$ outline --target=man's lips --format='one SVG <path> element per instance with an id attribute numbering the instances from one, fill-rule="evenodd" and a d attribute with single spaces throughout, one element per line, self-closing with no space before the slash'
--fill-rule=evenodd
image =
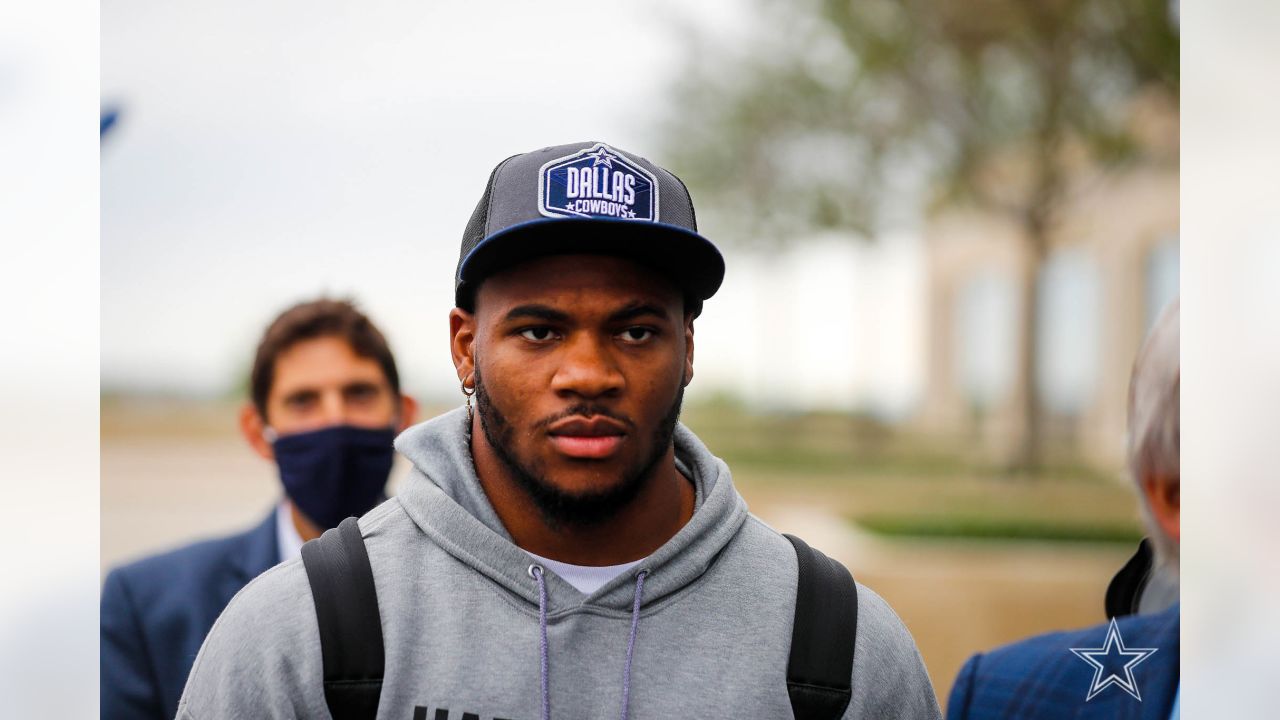
<path id="1" fill-rule="evenodd" d="M 611 418 L 601 416 L 593 418 L 569 418 L 553 424 L 549 429 L 550 442 L 560 453 L 571 457 L 589 459 L 603 459 L 615 453 L 621 445 L 626 433 L 625 426 Z"/>

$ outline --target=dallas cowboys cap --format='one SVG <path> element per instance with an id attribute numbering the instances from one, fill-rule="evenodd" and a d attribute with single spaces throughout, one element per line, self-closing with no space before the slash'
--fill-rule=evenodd
<path id="1" fill-rule="evenodd" d="M 697 232 L 695 213 L 687 188 L 674 174 L 640 157 L 597 141 L 549 147 L 507 158 L 493 170 L 485 190 L 465 230 L 455 280 L 455 304 L 472 311 L 476 288 L 486 277 L 520 263 L 546 255 L 582 253 L 620 256 L 635 260 L 670 278 L 684 293 L 696 315 L 703 301 L 713 295 L 722 283 L 725 267 L 721 254 L 713 244 Z"/>

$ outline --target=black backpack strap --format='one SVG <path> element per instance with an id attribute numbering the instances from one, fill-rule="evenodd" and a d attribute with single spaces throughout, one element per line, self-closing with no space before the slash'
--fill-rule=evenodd
<path id="1" fill-rule="evenodd" d="M 302 557 L 315 605 L 322 651 L 325 699 L 334 720 L 374 719 L 377 712 L 384 673 L 384 647 L 375 586 L 367 551 L 355 517 L 350 517 L 302 547 Z"/>
<path id="2" fill-rule="evenodd" d="M 835 720 L 843 715 L 851 699 L 851 683 L 857 627 L 857 589 L 851 574 L 844 566 L 809 546 L 797 537 L 786 534 L 796 553 L 799 567 L 795 614 L 787 675 L 788 691 L 796 720 Z"/>

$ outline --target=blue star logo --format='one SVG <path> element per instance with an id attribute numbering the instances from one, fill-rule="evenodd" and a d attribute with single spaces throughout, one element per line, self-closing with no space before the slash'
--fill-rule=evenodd
<path id="1" fill-rule="evenodd" d="M 592 168 L 602 164 L 612 169 L 612 161 L 614 158 L 605 147 L 599 147 L 596 152 L 586 155 L 593 159 Z"/>
<path id="2" fill-rule="evenodd" d="M 1072 653 L 1089 664 L 1094 668 L 1094 676 L 1086 698 L 1086 703 L 1109 686 L 1115 685 L 1140 702 L 1142 698 L 1133 675 L 1133 669 L 1157 651 L 1157 648 L 1126 648 L 1114 617 L 1109 624 L 1103 646 L 1099 648 L 1069 648 Z"/>

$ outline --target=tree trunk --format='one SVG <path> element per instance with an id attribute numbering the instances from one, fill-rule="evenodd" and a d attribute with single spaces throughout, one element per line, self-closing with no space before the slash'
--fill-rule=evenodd
<path id="1" fill-rule="evenodd" d="M 1041 268 L 1045 259 L 1047 246 L 1046 229 L 1037 223 L 1029 222 L 1025 230 L 1027 236 L 1019 280 L 1019 296 L 1016 383 L 1018 406 L 1016 416 L 1021 424 L 1010 470 L 1018 473 L 1033 474 L 1040 469 L 1043 459 L 1043 422 L 1039 388 L 1037 381 L 1037 369 L 1039 365 L 1039 349 L 1037 339 L 1038 292 Z"/>
<path id="2" fill-rule="evenodd" d="M 1019 414 L 1023 425 L 1012 470 L 1032 476 L 1042 467 L 1044 448 L 1043 410 L 1036 376 L 1039 352 L 1037 337 L 1040 272 L 1048 252 L 1051 224 L 1063 200 L 1064 185 L 1063 168 L 1060 164 L 1064 121 L 1064 109 L 1071 65 L 1069 61 L 1070 45 L 1062 30 L 1061 18 L 1056 15 L 1059 6 L 1032 3 L 1027 5 L 1036 15 L 1034 26 L 1041 34 L 1041 52 L 1037 57 L 1042 105 L 1032 153 L 1034 179 L 1025 209 L 1021 216 L 1026 250 L 1022 264 L 1018 365 Z"/>

